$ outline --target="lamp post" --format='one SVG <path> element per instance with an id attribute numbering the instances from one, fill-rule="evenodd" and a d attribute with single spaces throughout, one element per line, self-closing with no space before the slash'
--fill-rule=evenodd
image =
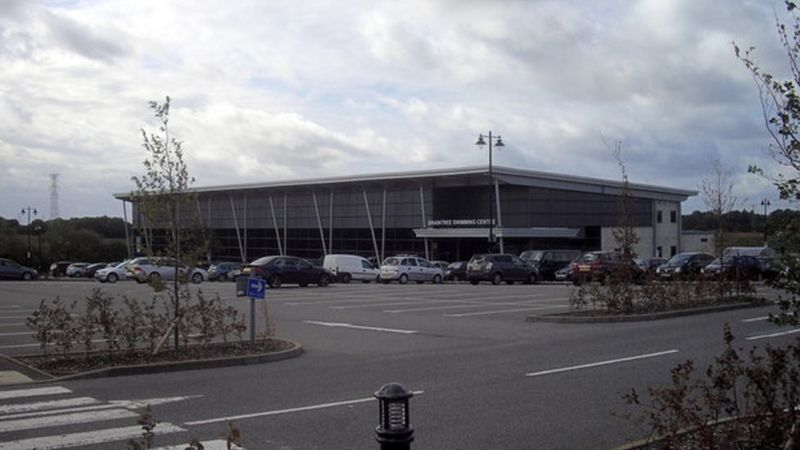
<path id="1" fill-rule="evenodd" d="M 764 228 L 763 232 L 764 236 L 764 244 L 766 247 L 767 243 L 767 224 L 768 218 L 767 209 L 771 204 L 769 200 L 765 198 L 761 202 L 762 207 L 763 205 L 764 211 Z"/>
<path id="2" fill-rule="evenodd" d="M 24 217 L 27 212 L 27 263 L 30 267 L 31 263 L 31 212 L 35 217 L 38 213 L 37 210 L 29 206 L 22 208 L 21 213 Z"/>
<path id="3" fill-rule="evenodd" d="M 489 252 L 490 254 L 492 251 L 495 238 L 493 231 L 494 214 L 493 207 L 493 198 L 494 194 L 493 186 L 494 182 L 493 177 L 493 167 L 492 160 L 493 140 L 492 131 L 488 131 L 489 167 L 488 175 L 489 191 L 489 230 L 488 234 Z M 484 139 L 484 134 L 480 133 L 478 141 L 474 144 L 482 148 L 486 145 L 486 141 Z M 498 135 L 494 144 L 495 147 L 504 147 L 501 137 Z"/>
<path id="4" fill-rule="evenodd" d="M 43 229 L 42 225 L 37 224 L 34 228 L 34 230 L 37 234 L 37 238 L 38 244 L 37 242 L 38 256 L 38 265 L 37 269 L 44 273 L 44 266 L 42 258 L 42 252 L 41 237 Z"/>

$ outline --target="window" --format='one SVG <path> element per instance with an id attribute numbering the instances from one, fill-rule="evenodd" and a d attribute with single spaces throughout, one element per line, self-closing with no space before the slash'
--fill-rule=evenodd
<path id="1" fill-rule="evenodd" d="M 670 211 L 670 222 L 672 223 L 676 223 L 677 221 L 677 211 L 673 211 Z"/>
<path id="2" fill-rule="evenodd" d="M 674 246 L 674 245 L 670 247 L 670 256 L 673 256 L 677 254 L 677 246 Z"/>
<path id="3" fill-rule="evenodd" d="M 658 223 L 662 223 L 662 211 L 660 210 L 658 210 L 656 216 L 656 222 Z"/>
<path id="4" fill-rule="evenodd" d="M 371 263 L 370 264 L 367 260 L 363 260 L 361 261 L 362 265 L 362 268 L 367 269 L 373 269 L 373 267 Z"/>
<path id="5" fill-rule="evenodd" d="M 663 250 L 662 246 L 657 246 L 656 251 L 656 256 L 659 257 L 663 257 Z"/>

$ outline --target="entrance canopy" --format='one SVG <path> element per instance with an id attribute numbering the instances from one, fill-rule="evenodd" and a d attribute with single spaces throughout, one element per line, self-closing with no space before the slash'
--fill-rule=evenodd
<path id="1" fill-rule="evenodd" d="M 499 227 L 493 229 L 493 234 L 499 238 L 560 238 L 575 239 L 579 238 L 581 229 L 577 228 L 534 227 L 526 228 Z M 489 228 L 417 228 L 413 230 L 417 238 L 484 238 L 488 236 L 489 232 Z"/>

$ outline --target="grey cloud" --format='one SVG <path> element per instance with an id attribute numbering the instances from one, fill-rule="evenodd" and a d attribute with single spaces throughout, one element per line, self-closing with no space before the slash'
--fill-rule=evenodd
<path id="1" fill-rule="evenodd" d="M 68 17 L 54 13 L 48 13 L 44 18 L 54 39 L 70 50 L 87 58 L 108 62 L 127 54 L 128 50 L 123 43 L 123 33 L 119 30 L 110 29 L 83 24 Z"/>

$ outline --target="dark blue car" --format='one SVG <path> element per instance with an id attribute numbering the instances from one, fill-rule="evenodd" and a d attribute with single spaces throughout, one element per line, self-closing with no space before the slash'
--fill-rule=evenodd
<path id="1" fill-rule="evenodd" d="M 242 268 L 242 276 L 258 277 L 264 279 L 271 288 L 277 288 L 284 284 L 297 284 L 304 287 L 310 284 L 316 284 L 321 287 L 327 286 L 334 279 L 334 274 L 326 269 L 314 266 L 304 259 L 298 257 L 274 255 L 260 258 Z"/>
<path id="2" fill-rule="evenodd" d="M 30 280 L 38 278 L 38 273 L 36 270 L 29 267 L 23 266 L 10 259 L 0 258 L 0 279 L 9 279 Z"/>

